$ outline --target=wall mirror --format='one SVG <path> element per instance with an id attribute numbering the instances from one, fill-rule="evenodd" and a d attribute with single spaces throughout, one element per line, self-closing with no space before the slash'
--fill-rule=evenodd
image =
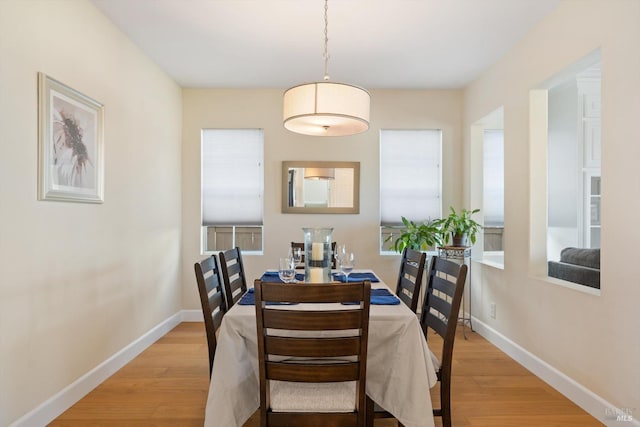
<path id="1" fill-rule="evenodd" d="M 300 213 L 321 214 L 325 213 L 340 214 L 359 214 L 359 194 L 360 162 L 310 161 L 284 161 L 282 168 L 282 213 Z"/>

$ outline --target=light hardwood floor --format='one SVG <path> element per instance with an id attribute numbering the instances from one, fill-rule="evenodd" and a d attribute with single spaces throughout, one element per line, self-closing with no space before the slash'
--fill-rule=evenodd
<path id="1" fill-rule="evenodd" d="M 208 362 L 206 341 L 203 323 L 182 323 L 151 346 L 139 356 L 90 393 L 50 424 L 54 427 L 122 426 L 141 427 L 179 427 L 202 426 L 208 389 Z M 601 426 L 599 422 L 478 335 L 467 330 L 468 341 L 464 339 L 459 327 L 454 352 L 452 391 L 453 427 L 536 427 L 573 426 L 578 427 Z M 388 427 L 397 425 L 393 420 L 376 420 L 375 427 Z M 244 427 L 258 427 L 257 412 Z M 430 391 L 435 405 L 439 401 L 437 387 Z M 441 426 L 440 419 L 436 417 L 436 426 Z M 435 344 L 435 336 L 428 339 Z"/>

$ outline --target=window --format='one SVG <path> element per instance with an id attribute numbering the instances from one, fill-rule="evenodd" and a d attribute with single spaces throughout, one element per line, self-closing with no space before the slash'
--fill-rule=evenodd
<path id="1" fill-rule="evenodd" d="M 402 216 L 417 222 L 440 218 L 441 214 L 441 144 L 442 134 L 441 130 L 381 130 L 380 138 L 380 253 L 391 254 L 390 246 L 398 233 L 402 231 Z"/>
<path id="2" fill-rule="evenodd" d="M 483 205 L 484 227 L 483 231 L 484 235 L 484 252 L 498 252 L 503 251 L 504 209 L 504 132 L 502 129 L 484 130 L 483 141 Z"/>
<path id="3" fill-rule="evenodd" d="M 261 253 L 263 249 L 263 191 L 264 187 L 263 158 L 264 132 L 259 129 L 203 129 L 202 134 L 202 203 L 203 251 L 207 252 L 224 250 L 237 246 L 245 253 Z"/>
<path id="4" fill-rule="evenodd" d="M 478 240 L 474 252 L 474 259 L 495 268 L 504 269 L 504 228 L 505 206 L 504 201 L 505 187 L 504 172 L 505 168 L 504 137 L 504 107 L 501 106 L 473 123 L 470 128 L 470 206 L 479 208 L 483 228 L 478 235 Z"/>

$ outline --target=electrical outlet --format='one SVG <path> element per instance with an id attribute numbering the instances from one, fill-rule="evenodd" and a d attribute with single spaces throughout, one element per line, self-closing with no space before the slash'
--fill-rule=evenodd
<path id="1" fill-rule="evenodd" d="M 495 319 L 496 317 L 496 305 L 493 301 L 490 305 L 490 317 Z"/>

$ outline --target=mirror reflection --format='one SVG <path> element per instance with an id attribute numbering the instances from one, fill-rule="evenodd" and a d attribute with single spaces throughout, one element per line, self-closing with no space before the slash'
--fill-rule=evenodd
<path id="1" fill-rule="evenodd" d="M 344 162 L 288 161 L 283 163 L 283 191 L 282 212 L 287 213 L 359 213 L 359 162 Z"/>

